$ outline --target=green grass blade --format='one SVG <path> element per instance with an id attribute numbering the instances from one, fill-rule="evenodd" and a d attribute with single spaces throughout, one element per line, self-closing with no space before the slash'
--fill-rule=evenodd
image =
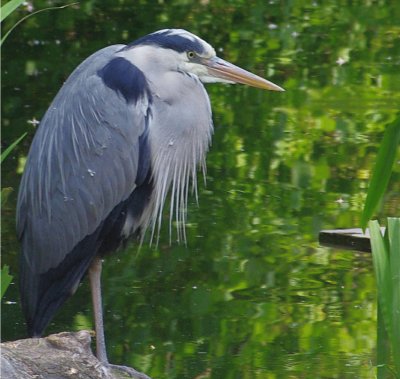
<path id="1" fill-rule="evenodd" d="M 15 141 L 7 148 L 1 153 L 0 163 L 2 163 L 4 160 L 18 144 L 27 134 L 26 132 Z"/>
<path id="2" fill-rule="evenodd" d="M 1 270 L 1 283 L 0 298 L 2 298 L 8 287 L 13 277 L 10 275 L 9 274 L 9 267 L 6 265 L 5 264 Z"/>
<path id="3" fill-rule="evenodd" d="M 17 8 L 26 0 L 12 0 L 2 6 L 1 9 L 1 23 L 7 17 Z"/>
<path id="4" fill-rule="evenodd" d="M 378 296 L 378 300 L 386 329 L 390 338 L 392 338 L 392 299 L 391 274 L 389 256 L 388 247 L 382 235 L 378 222 L 374 220 L 369 222 L 369 229 L 370 233 L 373 262 L 377 284 Z"/>
<path id="5" fill-rule="evenodd" d="M 391 342 L 396 371 L 400 376 L 400 218 L 388 218 L 389 251 L 390 255 L 391 277 L 393 293 L 392 296 L 392 338 Z"/>
<path id="6" fill-rule="evenodd" d="M 400 114 L 394 122 L 387 126 L 378 154 L 377 158 L 368 190 L 367 197 L 364 207 L 361 219 L 361 227 L 365 229 L 369 220 L 371 219 L 376 208 L 387 187 L 391 174 L 393 165 L 395 161 L 397 151 L 400 140 Z"/>

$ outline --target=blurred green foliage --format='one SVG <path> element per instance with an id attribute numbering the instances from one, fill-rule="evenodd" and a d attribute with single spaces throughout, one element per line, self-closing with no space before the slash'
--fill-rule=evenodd
<path id="1" fill-rule="evenodd" d="M 27 129 L 30 135 L 17 148 L 3 167 L 3 185 L 17 188 L 36 120 L 40 119 L 67 76 L 86 56 L 108 44 L 129 42 L 149 32 L 166 27 L 182 27 L 194 32 L 212 44 L 220 56 L 269 79 L 286 89 L 281 95 L 241 86 L 207 86 L 214 112 L 215 136 L 208 158 L 207 186 L 200 185 L 199 206 L 190 203 L 187 247 L 169 243 L 167 211 L 158 247 L 131 245 L 127 250 L 107 259 L 104 271 L 105 319 L 110 358 L 113 362 L 131 365 L 157 378 L 336 378 L 373 377 L 375 372 L 376 292 L 370 256 L 322 248 L 316 243 L 318 230 L 358 226 L 374 161 L 385 126 L 394 120 L 400 104 L 400 6 L 397 1 L 379 0 L 369 2 L 327 1 L 223 1 L 92 1 L 88 0 L 58 12 L 44 12 L 28 19 L 10 35 L 3 46 L 3 86 L 2 139 L 6 147 Z M 85 282 L 54 321 L 47 332 L 90 327 L 92 323 L 88 288 Z M 4 259 L 17 277 L 18 246 L 14 232 L 15 190 L 2 211 Z M 15 285 L 5 295 L 10 304 L 3 306 L 3 339 L 17 338 L 24 334 Z M 394 216 L 399 214 L 400 170 L 396 164 L 379 215 Z M 63 4 L 53 1 L 36 0 L 35 9 Z M 4 21 L 11 24 L 28 10 L 22 9 Z"/>

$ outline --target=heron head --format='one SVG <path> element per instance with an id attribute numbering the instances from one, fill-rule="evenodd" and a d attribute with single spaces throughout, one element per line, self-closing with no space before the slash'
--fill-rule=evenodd
<path id="1" fill-rule="evenodd" d="M 140 46 L 155 46 L 159 48 L 167 49 L 174 54 L 163 54 L 160 59 L 170 60 L 171 65 L 177 70 L 190 74 L 195 75 L 204 83 L 239 83 L 268 90 L 279 91 L 284 91 L 284 89 L 265 79 L 230 63 L 218 57 L 213 47 L 205 41 L 193 34 L 183 29 L 165 29 L 153 33 L 139 39 L 127 47 L 130 48 Z"/>

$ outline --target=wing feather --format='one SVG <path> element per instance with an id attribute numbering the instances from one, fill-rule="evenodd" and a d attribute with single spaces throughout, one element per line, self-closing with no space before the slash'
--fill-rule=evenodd
<path id="1" fill-rule="evenodd" d="M 135 101 L 126 98 L 125 93 L 110 85 L 99 72 L 112 60 L 115 53 L 121 49 L 123 45 L 114 45 L 99 51 L 83 62 L 70 76 L 56 97 L 42 120 L 31 146 L 20 188 L 17 211 L 17 232 L 21 240 L 24 257 L 32 272 L 41 273 L 58 266 L 72 249 L 87 236 L 94 232 L 116 206 L 129 197 L 135 187 L 139 161 L 139 138 L 145 132 L 150 97 L 143 86 L 136 89 L 143 92 L 135 94 Z"/>

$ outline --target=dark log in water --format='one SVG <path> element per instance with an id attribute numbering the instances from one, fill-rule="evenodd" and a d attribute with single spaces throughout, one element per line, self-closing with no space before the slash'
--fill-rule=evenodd
<path id="1" fill-rule="evenodd" d="M 371 247 L 369 231 L 368 229 L 364 232 L 359 228 L 354 228 L 352 229 L 344 229 L 328 230 L 324 230 L 319 233 L 319 242 L 322 246 L 326 246 L 346 250 L 353 250 L 363 252 L 371 252 Z M 385 233 L 385 228 L 381 228 L 382 233 Z"/>

